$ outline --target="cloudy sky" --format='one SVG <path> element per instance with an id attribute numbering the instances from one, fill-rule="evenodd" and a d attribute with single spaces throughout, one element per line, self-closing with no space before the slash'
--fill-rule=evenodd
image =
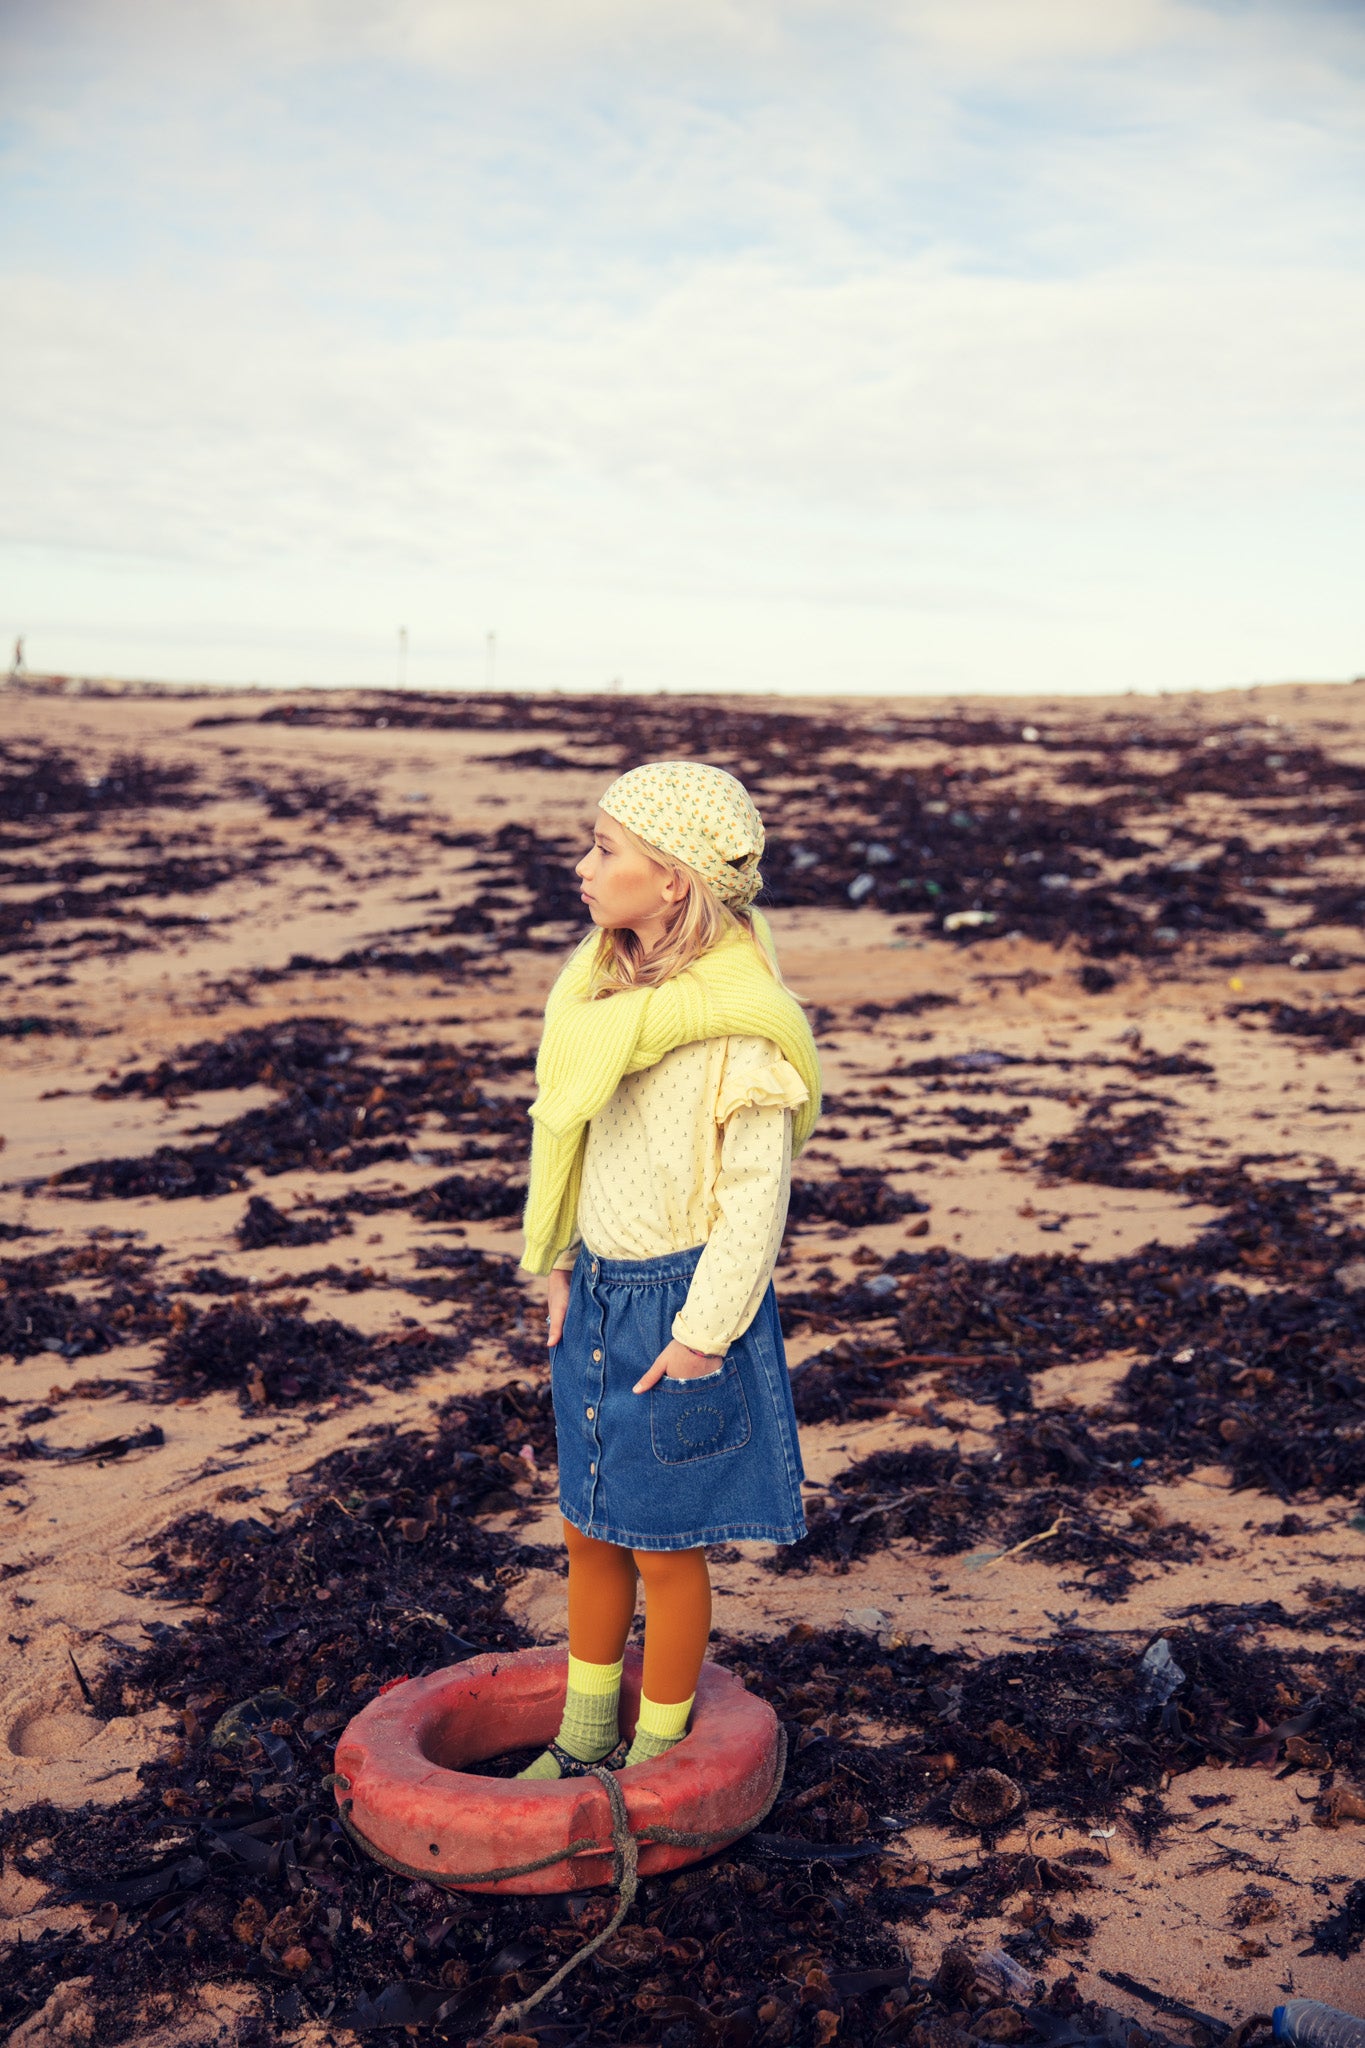
<path id="1" fill-rule="evenodd" d="M 412 683 L 468 688 L 495 671 L 505 687 L 917 691 L 1207 687 L 1365 672 L 1365 12 L 1359 0 L 186 0 L 0 0 L 0 633 L 24 633 L 33 669 L 277 683 L 394 681 L 399 627 L 408 629 Z"/>

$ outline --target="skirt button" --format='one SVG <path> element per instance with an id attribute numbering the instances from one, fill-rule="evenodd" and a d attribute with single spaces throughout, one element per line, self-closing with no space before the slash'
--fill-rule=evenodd
<path id="1" fill-rule="evenodd" d="M 600 1348 L 595 1348 L 592 1353 L 593 1362 L 600 1362 L 602 1358 L 602 1352 Z"/>
<path id="2" fill-rule="evenodd" d="M 590 1405 L 586 1410 L 586 1415 L 589 1420 L 594 1419 L 595 1413 L 595 1409 Z"/>

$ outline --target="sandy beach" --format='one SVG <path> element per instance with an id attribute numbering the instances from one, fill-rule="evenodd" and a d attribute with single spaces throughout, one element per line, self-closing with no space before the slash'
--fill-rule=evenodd
<path id="1" fill-rule="evenodd" d="M 785 1792 L 767 1823 L 778 1846 L 729 1851 L 710 1874 L 727 1950 L 698 1892 L 642 1899 L 637 1940 L 588 1964 L 537 2017 L 548 2042 L 1068 2041 L 1093 2038 L 1098 2007 L 1189 2048 L 1213 2045 L 1292 1995 L 1365 2011 L 1365 684 L 1284 686 L 1198 696 L 972 700 L 441 697 L 361 692 L 193 693 L 34 685 L 0 692 L 0 2028 L 16 2043 L 324 2042 L 366 2037 L 351 2025 L 386 1988 L 427 2038 L 476 2039 L 501 2003 L 529 1989 L 596 1901 L 537 1908 L 406 1896 L 318 1847 L 250 1871 L 207 1856 L 205 1831 L 330 1812 L 330 1748 L 347 1718 L 390 1678 L 450 1662 L 450 1644 L 513 1647 L 563 1641 L 563 1579 L 537 1293 L 514 1269 L 540 1008 L 559 962 L 582 926 L 572 877 L 598 793 L 618 769 L 660 754 L 733 767 L 752 786 L 771 838 L 765 867 L 786 980 L 808 1002 L 827 1079 L 777 1275 L 807 1466 L 810 1535 L 794 1552 L 731 1545 L 717 1554 L 715 1655 L 774 1703 L 792 1744 Z M 233 1704 L 271 1688 L 285 1696 L 236 1750 L 212 1739 Z M 1002 1952 L 1035 1988 L 1002 1993 L 981 1959 Z M 1010 1781 L 995 1820 L 972 1820 L 991 1771 Z M 413 1985 L 459 2001 L 433 2034 Z M 208 1873 L 137 1890 L 175 1855 Z"/>

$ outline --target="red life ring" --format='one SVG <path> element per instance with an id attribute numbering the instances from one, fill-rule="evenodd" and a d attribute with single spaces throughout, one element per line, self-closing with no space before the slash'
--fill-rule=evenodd
<path id="1" fill-rule="evenodd" d="M 335 1752 L 335 1785 L 341 1819 L 360 1847 L 387 1867 L 453 1890 L 536 1894 L 576 1890 L 613 1883 L 612 1813 L 603 1783 L 592 1776 L 546 1782 L 480 1777 L 464 1767 L 507 1750 L 548 1742 L 558 1729 L 566 1689 L 567 1657 L 563 1649 L 487 1654 L 394 1687 L 370 1703 L 345 1728 Z M 739 1838 L 767 1815 L 781 1783 L 786 1743 L 773 1709 L 710 1661 L 701 1670 L 689 1734 L 672 1752 L 618 1775 L 642 1875 L 680 1868 Z M 631 1651 L 626 1658 L 621 1707 L 622 1732 L 633 1732 L 640 1694 L 641 1656 Z"/>

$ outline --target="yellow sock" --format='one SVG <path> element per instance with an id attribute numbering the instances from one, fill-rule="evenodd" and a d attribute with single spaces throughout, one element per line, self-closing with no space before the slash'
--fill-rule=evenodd
<path id="1" fill-rule="evenodd" d="M 623 1669 L 623 1658 L 611 1664 L 592 1663 L 570 1654 L 568 1662 L 568 1690 L 590 1696 L 609 1695 L 619 1690 Z"/>
<path id="2" fill-rule="evenodd" d="M 611 1664 L 595 1664 L 570 1655 L 565 1707 L 556 1741 L 568 1754 L 583 1762 L 598 1762 L 618 1744 L 618 1705 L 623 1659 Z M 559 1766 L 548 1750 L 517 1776 L 535 1780 L 553 1780 L 560 1776 Z"/>
<path id="3" fill-rule="evenodd" d="M 642 1695 L 635 1736 L 626 1760 L 626 1768 L 663 1755 L 682 1739 L 696 1694 L 679 1703 L 658 1703 Z"/>

